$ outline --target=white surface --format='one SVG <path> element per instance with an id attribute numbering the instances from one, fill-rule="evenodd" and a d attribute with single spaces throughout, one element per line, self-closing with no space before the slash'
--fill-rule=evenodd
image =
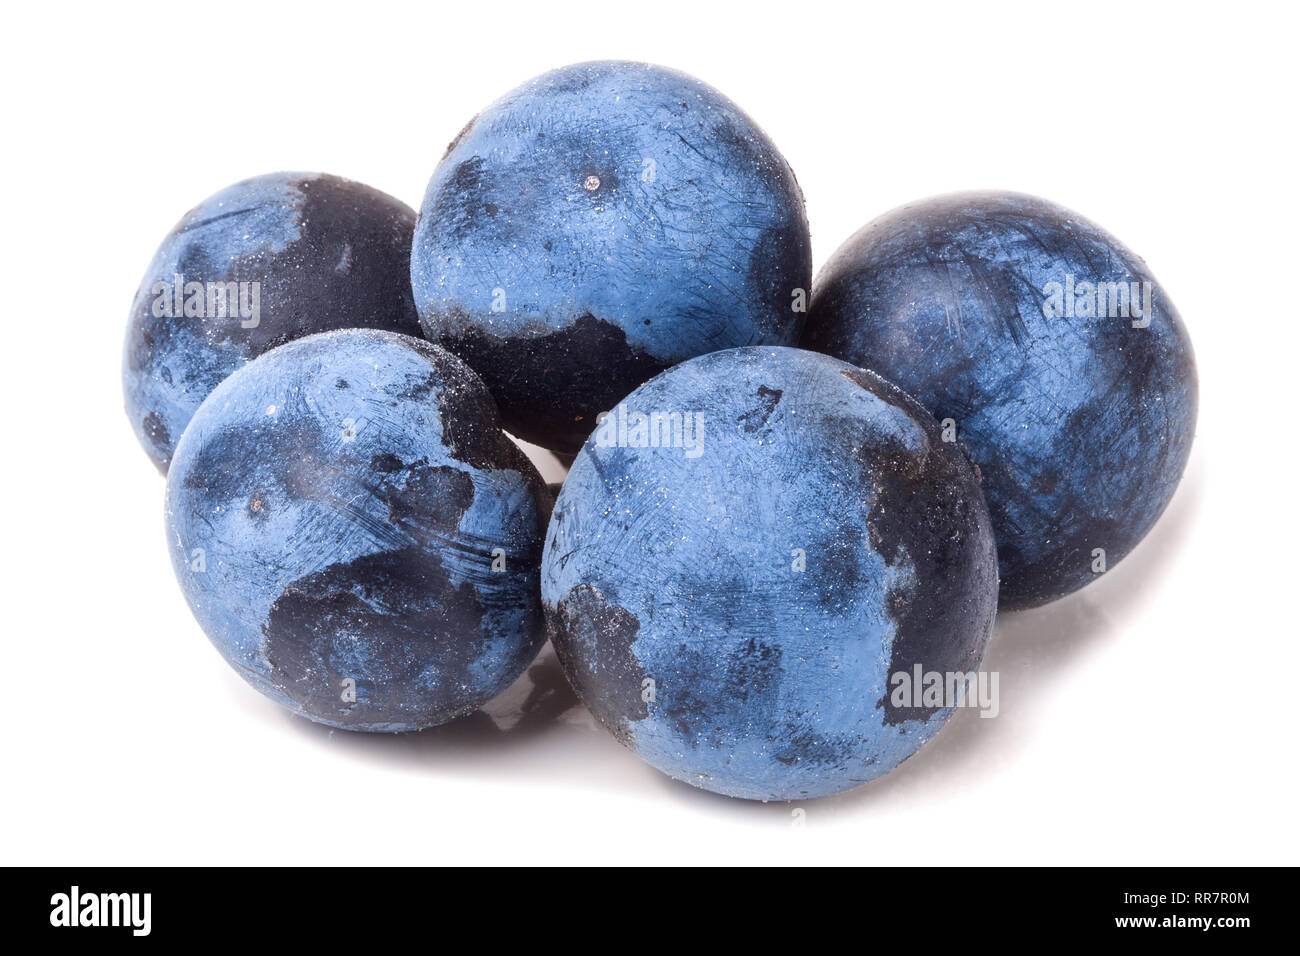
<path id="1" fill-rule="evenodd" d="M 33 863 L 841 861 L 872 864 L 1298 862 L 1295 811 L 1297 363 L 1294 8 L 1142 9 L 1131 3 L 1084 5 L 1075 16 L 1038 3 L 980 13 L 968 5 L 745 5 L 726 17 L 704 3 L 468 5 L 305 5 L 295 10 L 262 3 L 59 11 L 27 4 L 6 13 L 3 258 L 7 296 L 4 375 L 4 724 L 0 734 L 0 860 Z M 362 180 L 416 205 L 444 146 L 479 108 L 527 77 L 572 61 L 607 57 L 651 60 L 690 71 L 730 95 L 766 128 L 795 167 L 807 196 L 817 264 L 867 219 L 910 199 L 961 188 L 1011 188 L 1043 195 L 1098 221 L 1143 255 L 1178 305 L 1196 345 L 1201 377 L 1200 431 L 1184 486 L 1151 537 L 1096 585 L 1054 606 L 1000 620 L 986 667 L 1001 671 L 1001 715 L 989 721 L 964 710 L 926 750 L 889 776 L 849 794 L 806 804 L 806 827 L 793 828 L 791 806 L 736 803 L 672 782 L 624 751 L 572 703 L 552 660 L 533 671 L 551 691 L 513 731 L 482 717 L 416 737 L 383 739 L 330 732 L 284 714 L 226 667 L 193 621 L 173 579 L 162 535 L 162 485 L 121 413 L 118 358 L 130 299 L 155 246 L 185 210 L 225 184 L 274 169 L 319 169 Z M 524 686 L 490 708 L 505 727 L 517 717 Z"/>

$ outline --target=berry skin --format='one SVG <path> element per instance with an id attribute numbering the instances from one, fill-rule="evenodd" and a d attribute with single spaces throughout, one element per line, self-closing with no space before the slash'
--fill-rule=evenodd
<path id="1" fill-rule="evenodd" d="M 999 547 L 1002 607 L 1010 609 L 1040 605 L 1079 589 L 1120 560 L 1141 541 L 1170 501 L 1189 457 L 1197 415 L 1197 377 L 1191 343 L 1176 308 L 1140 258 L 1087 219 L 1044 200 L 1014 193 L 963 193 L 913 203 L 880 217 L 843 244 L 819 275 L 801 345 L 871 369 L 899 385 L 958 436 L 980 469 Z"/>
<path id="2" fill-rule="evenodd" d="M 535 469 L 501 430 L 495 407 L 482 382 L 452 354 L 421 340 L 378 330 L 347 330 L 316 335 L 281 346 L 241 368 L 211 393 L 182 437 L 168 476 L 166 516 L 174 568 L 191 608 L 219 652 L 254 686 L 293 711 L 329 726 L 362 731 L 416 731 L 468 713 L 509 685 L 531 661 L 545 640 L 538 592 L 540 553 L 550 496 Z"/>
<path id="3" fill-rule="evenodd" d="M 368 327 L 421 336 L 409 287 L 409 258 L 415 215 L 408 206 L 368 186 L 330 175 L 311 173 L 275 173 L 240 182 L 208 198 L 184 217 L 160 245 L 134 299 L 124 347 L 123 386 L 127 413 L 146 452 L 165 474 L 179 437 L 204 398 L 232 372 L 273 347 L 315 333 L 351 327 Z"/>
<path id="4" fill-rule="evenodd" d="M 996 558 L 990 523 L 975 472 L 957 446 L 943 441 L 936 423 L 900 390 L 867 372 L 826 356 L 789 348 L 748 347 L 715 353 L 680 364 L 636 389 L 587 441 L 562 487 L 547 533 L 541 589 L 551 640 L 575 690 L 606 728 L 643 759 L 673 777 L 720 794 L 762 800 L 816 797 L 851 788 L 887 772 L 920 748 L 944 724 L 953 707 L 895 695 L 897 674 L 973 672 L 978 668 L 991 632 L 997 600 Z"/>
<path id="5" fill-rule="evenodd" d="M 416 228 L 410 278 L 425 335 L 454 351 L 482 376 L 497 399 L 509 432 L 553 450 L 574 453 L 595 426 L 595 418 L 646 379 L 680 361 L 715 350 L 754 344 L 794 344 L 811 282 L 811 250 L 803 197 L 789 165 L 758 126 L 720 93 L 688 75 L 647 63 L 599 62 L 569 66 L 538 77 L 504 96 L 475 117 L 450 147 L 429 183 Z"/>

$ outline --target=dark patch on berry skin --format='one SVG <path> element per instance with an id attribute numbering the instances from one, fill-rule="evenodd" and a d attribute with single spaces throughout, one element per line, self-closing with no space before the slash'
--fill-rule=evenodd
<path id="1" fill-rule="evenodd" d="M 775 409 L 783 393 L 781 389 L 771 389 L 766 386 L 760 386 L 756 394 L 760 404 L 739 417 L 738 422 L 746 432 L 754 432 L 762 428 L 767 422 L 769 417 Z"/>
<path id="2" fill-rule="evenodd" d="M 596 426 L 595 414 L 612 409 L 624 396 L 622 383 L 648 379 L 667 367 L 662 361 L 629 346 L 624 329 L 587 314 L 565 328 L 526 338 L 498 338 L 482 325 L 460 314 L 451 318 L 439 340 L 472 368 L 478 369 L 501 408 L 505 430 L 526 441 L 574 453 Z M 530 397 L 543 393 L 551 396 L 546 405 L 534 406 Z M 599 354 L 602 360 L 598 369 L 591 366 L 591 357 Z M 594 409 L 598 411 L 576 416 L 573 409 Z"/>
<path id="3" fill-rule="evenodd" d="M 905 585 L 889 590 L 884 603 L 897 625 L 889 674 L 912 673 L 918 663 L 924 672 L 965 673 L 978 668 L 985 645 L 953 642 L 949 637 L 980 617 L 988 593 L 997 588 L 996 557 L 987 517 L 977 505 L 983 497 L 978 477 L 959 443 L 944 443 L 938 425 L 921 406 L 893 384 L 864 369 L 847 368 L 840 374 L 872 395 L 915 418 L 926 432 L 927 451 L 919 456 L 896 442 L 884 442 L 871 449 L 859 445 L 856 453 L 864 472 L 873 476 L 880 490 L 865 522 L 870 546 L 892 566 L 904 561 L 912 572 Z M 897 725 L 913 720 L 927 720 L 944 708 L 895 708 L 887 688 L 878 705 L 884 709 L 886 724 Z M 953 576 L 952 568 L 971 568 L 968 575 Z M 979 540 L 987 542 L 985 554 L 978 553 Z"/>
<path id="4" fill-rule="evenodd" d="M 170 460 L 171 450 L 174 444 L 161 417 L 155 412 L 149 412 L 143 421 L 141 431 L 143 435 L 153 447 L 156 460 L 166 462 Z"/>
<path id="5" fill-rule="evenodd" d="M 438 391 L 437 400 L 442 422 L 442 442 L 451 457 L 476 467 L 486 469 L 504 467 L 527 471 L 527 457 L 500 430 L 501 420 L 495 403 L 481 381 L 465 366 L 458 363 L 456 368 L 444 370 L 441 380 L 443 387 Z"/>
<path id="6" fill-rule="evenodd" d="M 890 674 L 911 673 L 919 663 L 923 672 L 964 673 L 978 669 L 985 645 L 951 641 L 952 636 L 982 614 L 987 595 L 997 589 L 996 553 L 982 508 L 980 486 L 970 467 L 951 446 L 940 445 L 937 427 L 931 431 L 931 451 L 919 459 L 901 446 L 879 448 L 861 455 L 863 468 L 878 481 L 881 491 L 866 521 L 872 547 L 892 565 L 904 558 L 912 572 L 905 585 L 889 590 L 885 603 L 897 626 L 891 653 Z M 898 708 L 892 703 L 888 687 L 880 702 L 887 724 L 901 724 L 910 720 L 926 720 L 944 708 Z M 980 572 L 956 577 L 951 569 L 958 567 L 976 569 Z M 976 554 L 981 538 L 986 542 L 984 554 Z"/>
<path id="7" fill-rule="evenodd" d="M 398 456 L 391 453 L 383 453 L 378 455 L 373 456 L 371 460 L 371 469 L 385 474 L 390 474 L 399 471 L 403 468 L 403 464 Z"/>
<path id="8" fill-rule="evenodd" d="M 537 78 L 524 88 L 545 82 L 552 93 L 567 94 L 583 92 L 600 79 L 606 64 L 597 62 L 560 69 Z"/>
<path id="9" fill-rule="evenodd" d="M 621 742 L 627 743 L 629 722 L 642 719 L 648 714 L 642 683 L 646 676 L 631 649 L 639 628 L 639 620 L 624 609 L 608 602 L 598 589 L 587 586 L 578 588 L 557 605 L 557 613 L 548 617 L 549 636 L 576 692 L 587 702 L 593 713 Z"/>
<path id="10" fill-rule="evenodd" d="M 415 540 L 424 546 L 454 532 L 474 499 L 474 484 L 467 472 L 447 466 L 432 467 L 424 460 L 405 466 L 385 477 L 379 488 L 379 495 L 389 508 L 389 522 L 401 527 Z"/>
<path id="11" fill-rule="evenodd" d="M 407 399 L 422 400 L 428 398 L 438 386 L 442 377 L 434 372 L 424 376 L 414 376 L 407 387 L 397 393 L 395 397 L 399 399 Z"/>
<path id="12" fill-rule="evenodd" d="M 726 663 L 725 680 L 731 696 L 742 702 L 768 694 L 781 677 L 783 651 L 779 645 L 751 637 L 741 652 L 729 658 Z"/>
<path id="13" fill-rule="evenodd" d="M 290 422 L 284 418 L 268 416 L 268 420 L 254 430 L 239 424 L 213 432 L 195 454 L 193 464 L 184 478 L 184 486 L 217 500 L 238 500 L 246 491 L 251 476 L 258 485 L 270 486 L 272 470 L 277 471 L 278 481 L 294 498 L 315 496 L 329 479 L 319 460 L 319 449 L 324 445 L 324 434 L 314 422 Z M 236 472 L 227 465 L 232 460 L 246 461 L 249 472 Z"/>
<path id="14" fill-rule="evenodd" d="M 812 273 L 812 251 L 809 232 L 791 222 L 764 230 L 750 255 L 748 273 L 751 286 L 760 290 L 761 300 L 768 304 L 772 315 L 787 315 L 796 337 L 802 332 L 806 312 L 794 312 L 795 290 L 803 289 L 805 308 L 811 292 L 808 278 Z M 770 332 L 777 341 L 777 331 L 774 327 Z"/>
<path id="15" fill-rule="evenodd" d="M 477 113 L 460 131 L 448 145 L 442 157 L 444 159 L 453 152 L 460 143 L 470 132 L 473 128 L 478 118 Z"/>
<path id="16" fill-rule="evenodd" d="M 411 209 L 395 199 L 361 184 L 330 175 L 272 174 L 232 186 L 190 212 L 167 236 L 135 296 L 124 349 L 123 380 L 127 409 L 134 422 L 159 422 L 163 428 L 139 435 L 160 470 L 166 473 L 176 441 L 204 397 L 235 369 L 278 345 L 315 333 L 353 327 L 372 327 L 420 337 L 409 281 L 410 245 L 416 219 Z M 259 283 L 258 324 L 245 328 L 237 311 L 226 316 L 154 316 L 155 283 L 171 284 L 176 274 L 198 283 Z M 281 229 L 296 231 L 298 237 L 280 247 L 269 245 L 268 219 Z"/>
<path id="17" fill-rule="evenodd" d="M 478 224 L 478 214 L 484 207 L 484 181 L 486 162 L 481 156 L 473 156 L 456 164 L 454 171 L 433 200 L 430 215 L 438 217 L 440 224 L 454 237 L 463 239 L 472 234 Z"/>
<path id="18" fill-rule="evenodd" d="M 409 288 L 409 250 L 401 252 L 414 230 L 414 216 L 405 204 L 365 185 L 325 174 L 293 184 L 305 197 L 299 218 L 302 237 L 271 258 L 234 266 L 239 278 L 262 278 L 261 322 L 255 329 L 243 330 L 236 322 L 217 328 L 235 342 L 246 340 L 250 358 L 288 341 L 319 332 L 352 327 L 378 328 L 419 337 L 419 328 Z M 184 274 L 198 276 L 212 273 L 215 264 L 202 254 Z M 346 250 L 350 250 L 350 268 L 344 273 L 335 268 Z"/>
<path id="19" fill-rule="evenodd" d="M 862 368 L 852 367 L 841 371 L 841 375 L 861 388 L 892 405 L 899 408 L 910 408 L 911 404 L 902 390 L 883 379 L 879 376 Z"/>
<path id="20" fill-rule="evenodd" d="M 531 474 L 535 469 L 522 450 L 504 434 L 501 416 L 497 405 L 482 379 L 461 359 L 451 362 L 444 360 L 452 352 L 425 340 L 407 337 L 404 341 L 407 347 L 434 361 L 437 372 L 424 378 L 420 384 L 403 392 L 401 396 L 425 399 L 435 390 L 442 430 L 442 442 L 451 458 L 481 469 L 504 468 Z M 538 503 L 546 499 L 544 489 L 538 489 Z"/>
<path id="21" fill-rule="evenodd" d="M 482 627 L 484 609 L 469 582 L 454 588 L 439 565 L 430 562 L 422 549 L 413 548 L 364 556 L 352 562 L 336 564 L 289 585 L 272 606 L 264 630 L 264 653 L 276 684 L 307 713 L 332 720 L 339 726 L 385 725 L 400 721 L 419 726 L 433 712 L 449 718 L 472 709 L 461 702 L 461 688 L 472 682 L 470 670 L 488 636 Z M 345 699 L 345 679 L 355 681 L 355 702 Z"/>

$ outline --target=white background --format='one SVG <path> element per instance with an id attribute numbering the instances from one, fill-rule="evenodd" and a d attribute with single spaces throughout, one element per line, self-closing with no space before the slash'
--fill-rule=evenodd
<path id="1" fill-rule="evenodd" d="M 0 860 L 6 863 L 850 862 L 871 864 L 1296 862 L 1297 536 L 1297 85 L 1295 8 L 1088 3 L 1071 12 L 1051 6 L 742 4 L 725 14 L 702 2 L 396 5 L 356 4 L 95 5 L 81 10 L 10 4 L 4 31 L 3 402 L 3 723 L 0 727 Z M 1144 256 L 1180 309 L 1196 346 L 1201 382 L 1200 426 L 1189 469 L 1171 508 L 1140 548 L 1093 586 L 1046 609 L 1000 618 L 986 667 L 1001 672 L 1001 714 L 991 721 L 963 710 L 928 748 L 890 775 L 848 794 L 804 804 L 806 826 L 792 827 L 792 806 L 734 802 L 672 782 L 617 745 L 575 705 L 550 655 L 486 714 L 418 736 L 385 738 L 328 731 L 288 715 L 245 685 L 206 642 L 175 585 L 162 534 L 162 484 L 121 412 L 119 359 L 129 302 L 156 245 L 185 210 L 228 183 L 275 169 L 321 170 L 361 180 L 417 206 L 437 159 L 468 117 L 520 81 L 558 65 L 593 58 L 640 58 L 683 69 L 721 89 L 762 124 L 791 162 L 806 193 L 817 265 L 867 219 L 911 199 L 962 188 L 1010 188 L 1046 196 L 1100 223 Z"/>

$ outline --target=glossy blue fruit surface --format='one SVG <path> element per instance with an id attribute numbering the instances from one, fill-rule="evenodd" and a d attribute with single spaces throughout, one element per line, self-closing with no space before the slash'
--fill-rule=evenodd
<path id="1" fill-rule="evenodd" d="M 680 361 L 715 350 L 753 344 L 794 344 L 811 280 L 811 253 L 803 196 L 789 166 L 762 130 L 724 95 L 688 75 L 657 66 L 625 62 L 596 62 L 570 66 L 537 77 L 480 112 L 452 143 L 429 183 L 417 225 L 410 272 L 416 303 L 427 337 L 452 349 L 483 377 L 498 400 L 508 430 L 525 439 L 559 451 L 574 452 L 594 427 L 594 418 L 647 378 Z"/>
<path id="2" fill-rule="evenodd" d="M 453 355 L 424 341 L 377 330 L 346 330 L 299 339 L 257 358 L 219 385 L 200 407 L 178 445 L 168 477 L 166 515 L 174 568 L 190 606 L 215 647 L 250 683 L 293 711 L 334 727 L 371 731 L 414 731 L 466 714 L 507 686 L 531 661 L 544 640 L 538 574 L 549 495 L 534 468 L 501 430 L 495 406 L 482 382 Z"/>
<path id="3" fill-rule="evenodd" d="M 548 530 L 541 579 L 548 631 L 571 683 L 598 719 L 630 749 L 674 778 L 721 794 L 763 800 L 820 796 L 847 789 L 885 773 L 919 749 L 945 722 L 953 707 L 894 695 L 896 674 L 974 672 L 989 639 L 997 600 L 996 558 L 990 523 L 974 470 L 955 445 L 943 442 L 936 422 L 901 391 L 874 375 L 824 355 L 788 348 L 748 347 L 701 356 L 665 372 L 636 389 L 589 438 L 562 487 Z"/>
<path id="4" fill-rule="evenodd" d="M 1099 227 L 1063 207 L 1030 196 L 1008 193 L 965 193 L 916 202 L 878 218 L 844 243 L 819 275 L 802 345 L 871 369 L 902 387 L 959 437 L 979 466 L 999 546 L 1002 606 L 1010 609 L 1041 604 L 1081 588 L 1123 558 L 1147 533 L 1171 499 L 1189 457 L 1197 413 L 1197 380 L 1191 343 L 1176 308 L 1141 259 Z"/>
<path id="5" fill-rule="evenodd" d="M 334 176 L 312 173 L 277 173 L 246 180 L 217 193 L 186 214 L 159 247 L 135 295 L 124 347 L 123 384 L 127 412 L 139 439 L 160 470 L 166 471 L 178 438 L 203 399 L 229 374 L 272 347 L 314 333 L 360 325 L 420 336 L 409 284 L 409 258 L 415 215 L 408 206 L 370 187 Z"/>

